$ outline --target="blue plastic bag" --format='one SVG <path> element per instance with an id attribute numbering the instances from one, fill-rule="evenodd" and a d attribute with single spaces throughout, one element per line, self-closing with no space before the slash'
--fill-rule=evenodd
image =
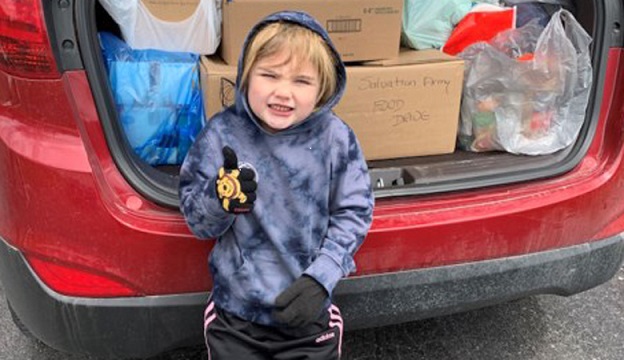
<path id="1" fill-rule="evenodd" d="M 108 72 L 108 76 L 115 102 L 126 138 L 136 154 L 150 165 L 170 165 L 181 164 L 190 146 L 205 123 L 203 108 L 198 66 L 199 55 L 191 53 L 168 52 L 156 50 L 134 50 L 120 39 L 110 33 L 102 32 L 99 37 Z"/>

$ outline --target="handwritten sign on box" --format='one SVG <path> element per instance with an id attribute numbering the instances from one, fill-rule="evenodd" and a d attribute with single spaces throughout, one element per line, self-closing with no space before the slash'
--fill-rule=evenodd
<path id="1" fill-rule="evenodd" d="M 405 51 L 396 59 L 347 67 L 348 78 L 346 91 L 342 100 L 334 110 L 344 121 L 352 127 L 362 145 L 366 159 L 373 160 L 450 153 L 454 151 L 455 147 L 464 68 L 461 60 L 443 54 L 436 50 L 430 51 Z"/>

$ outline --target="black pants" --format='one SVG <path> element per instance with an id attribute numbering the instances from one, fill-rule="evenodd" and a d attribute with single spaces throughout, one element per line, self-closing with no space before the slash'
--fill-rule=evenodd
<path id="1" fill-rule="evenodd" d="M 217 308 L 211 300 L 206 309 L 204 319 L 204 331 L 209 360 L 308 360 L 325 360 L 340 359 L 343 330 L 343 323 L 339 309 L 333 304 L 316 322 L 301 328 L 283 328 L 264 326 L 246 321 Z"/>

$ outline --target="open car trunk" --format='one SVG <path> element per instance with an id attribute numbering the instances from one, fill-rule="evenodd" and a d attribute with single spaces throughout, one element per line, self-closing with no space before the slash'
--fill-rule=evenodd
<path id="1" fill-rule="evenodd" d="M 619 12 L 619 2 L 602 0 L 577 1 L 575 16 L 592 38 L 593 85 L 584 123 L 577 140 L 569 147 L 550 155 L 530 156 L 514 155 L 503 152 L 490 152 L 474 153 L 456 149 L 452 154 L 414 157 L 375 161 L 368 161 L 376 198 L 418 195 L 465 190 L 526 181 L 555 176 L 570 170 L 580 162 L 589 147 L 599 119 L 599 108 L 608 52 L 611 45 L 619 41 L 619 19 L 610 18 Z M 119 35 L 119 28 L 96 0 L 84 0 L 75 3 L 76 25 L 83 63 L 89 79 L 108 144 L 115 162 L 123 174 L 136 190 L 152 201 L 168 207 L 178 207 L 178 166 L 151 167 L 136 156 L 125 139 L 107 79 L 106 69 L 98 41 L 97 31 L 107 30 Z"/>

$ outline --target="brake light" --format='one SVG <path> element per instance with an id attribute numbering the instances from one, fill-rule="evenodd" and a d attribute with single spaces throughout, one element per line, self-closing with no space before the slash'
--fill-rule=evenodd
<path id="1" fill-rule="evenodd" d="M 106 277 L 63 265 L 32 257 L 28 257 L 28 261 L 35 272 L 44 283 L 53 290 L 61 294 L 72 296 L 108 298 L 117 297 L 138 296 L 137 292 L 129 287 L 119 282 Z"/>
<path id="2" fill-rule="evenodd" d="M 0 69 L 14 75 L 30 78 L 58 78 L 60 75 L 58 71 L 48 36 L 46 26 L 44 22 L 43 11 L 40 0 L 1 0 L 0 5 Z"/>

